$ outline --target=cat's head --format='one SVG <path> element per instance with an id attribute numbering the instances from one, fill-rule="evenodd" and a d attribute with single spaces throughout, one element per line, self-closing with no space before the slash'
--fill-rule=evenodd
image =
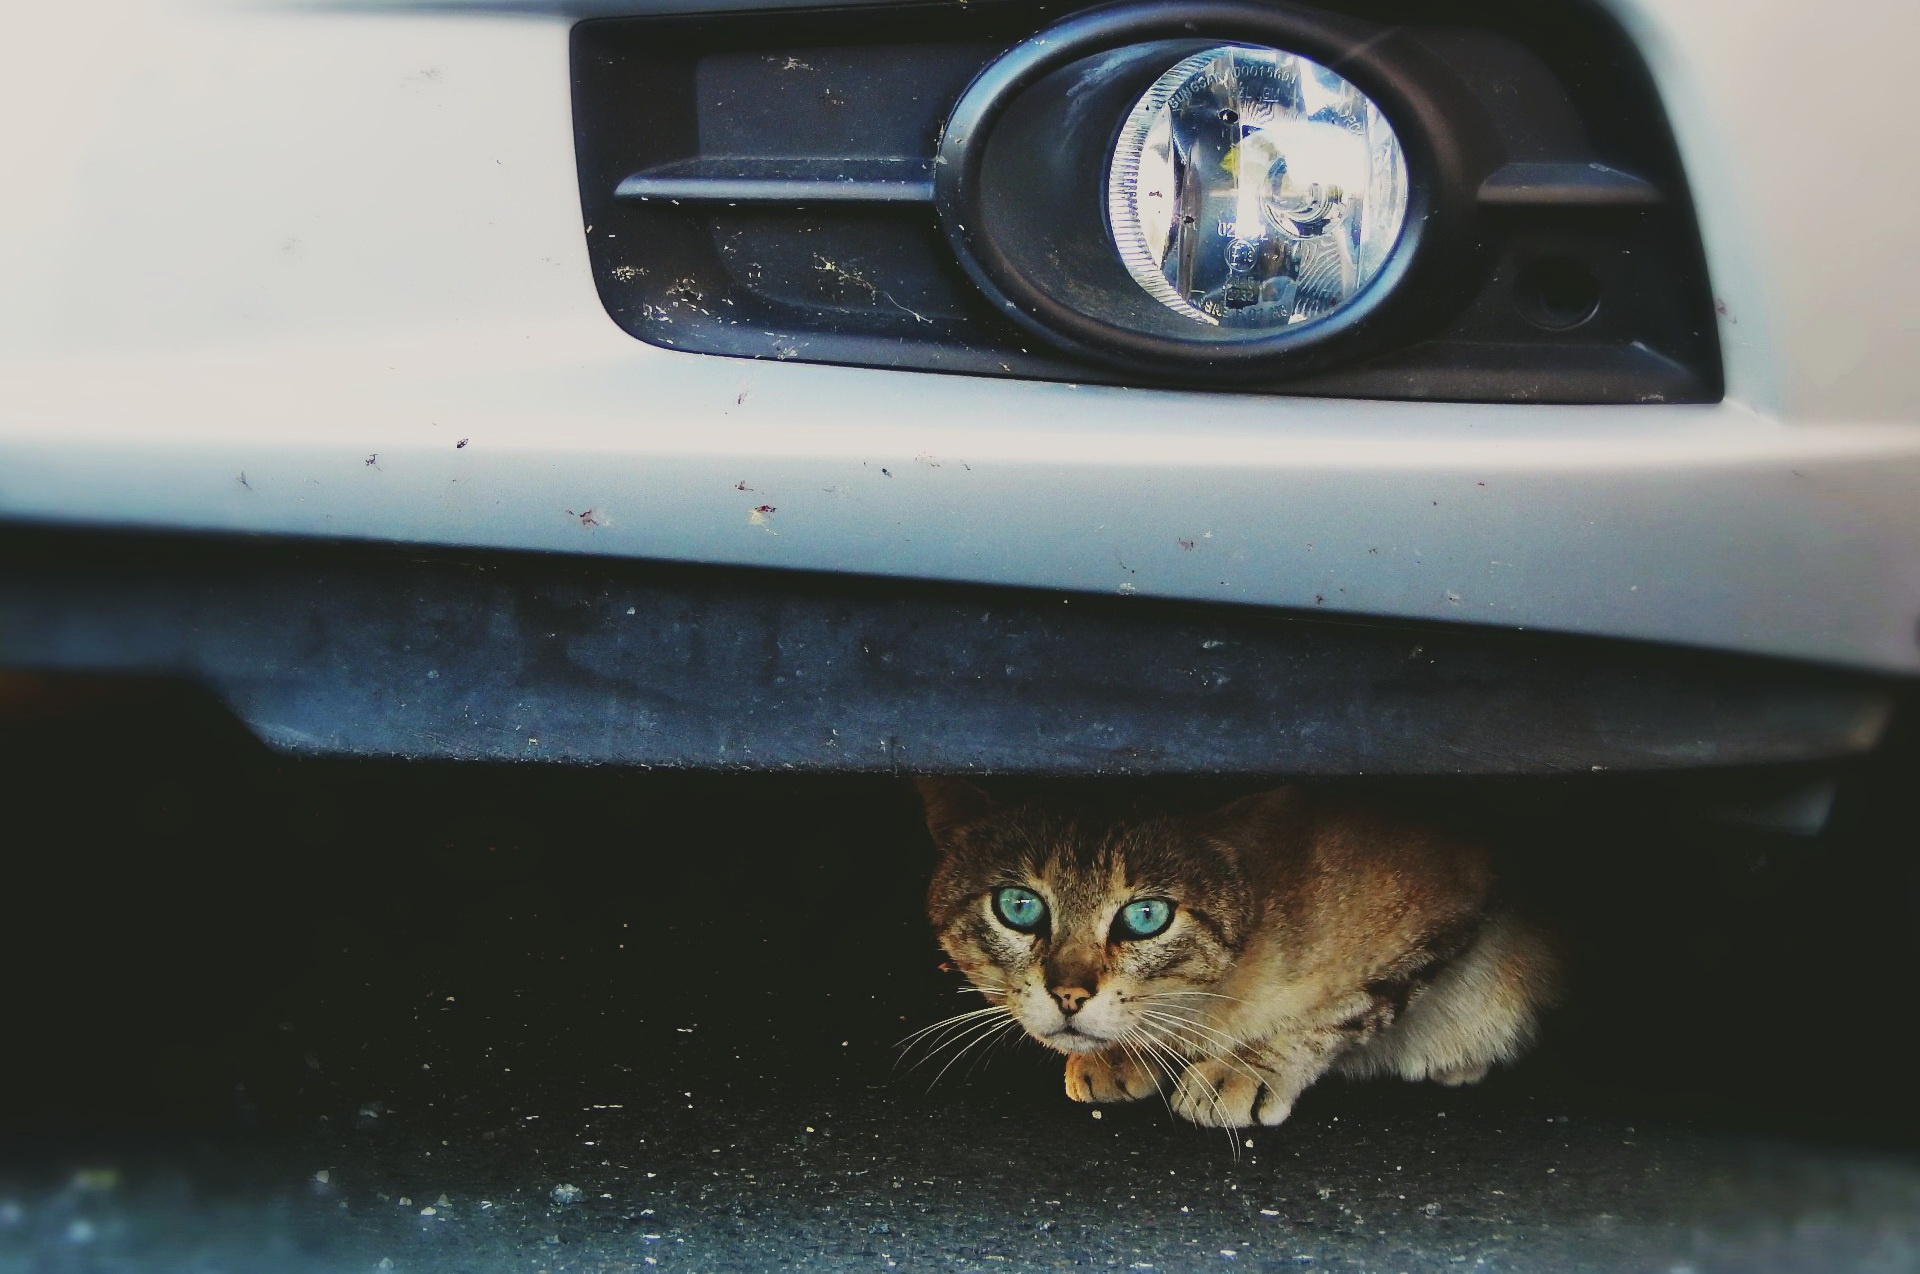
<path id="1" fill-rule="evenodd" d="M 1119 824 L 1078 820 L 1026 806 L 999 806 L 973 785 L 946 778 L 919 782 L 939 860 L 929 892 L 929 915 L 941 945 L 970 982 L 1008 1009 L 1034 1039 L 1063 1053 L 1105 1051 L 1143 1033 L 1164 1037 L 1177 1019 L 1193 1020 L 1237 955 L 1254 915 L 1254 902 L 1231 844 L 1208 831 L 1219 822 L 1155 817 Z"/>

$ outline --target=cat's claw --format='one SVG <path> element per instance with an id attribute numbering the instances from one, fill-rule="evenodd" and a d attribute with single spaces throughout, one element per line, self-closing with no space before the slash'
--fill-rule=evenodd
<path id="1" fill-rule="evenodd" d="M 1491 1068 L 1489 1063 L 1481 1062 L 1432 1071 L 1430 1076 L 1434 1081 L 1446 1086 L 1455 1087 L 1476 1084 L 1485 1078 Z"/>
<path id="2" fill-rule="evenodd" d="M 1171 1099 L 1175 1112 L 1188 1120 L 1209 1127 L 1275 1126 L 1285 1121 L 1292 1111 L 1294 1090 L 1280 1086 L 1243 1063 L 1231 1063 L 1209 1060 L 1192 1063 L 1182 1074 Z"/>
<path id="3" fill-rule="evenodd" d="M 1066 1062 L 1065 1083 L 1067 1095 L 1076 1102 L 1103 1103 L 1137 1100 L 1151 1095 L 1159 1089 L 1159 1077 L 1150 1069 L 1125 1055 L 1083 1054 L 1071 1055 Z"/>

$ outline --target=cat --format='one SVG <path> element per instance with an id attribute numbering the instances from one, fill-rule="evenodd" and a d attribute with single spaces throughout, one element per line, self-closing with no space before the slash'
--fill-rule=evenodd
<path id="1" fill-rule="evenodd" d="M 1551 936 L 1499 901 L 1487 848 L 1378 806 L 1293 786 L 1253 795 L 1196 818 L 1156 814 L 1132 821 L 1080 821 L 1030 805 L 1003 805 L 962 779 L 917 780 L 938 859 L 928 896 L 929 918 L 952 963 L 990 1003 L 979 1015 L 1013 1020 L 1040 1044 L 1066 1055 L 1066 1093 L 1082 1103 L 1136 1100 L 1164 1091 L 1174 1112 L 1200 1125 L 1232 1127 L 1281 1124 L 1305 1088 L 1327 1073 L 1471 1084 L 1529 1047 L 1540 1012 L 1556 999 L 1559 963 Z"/>

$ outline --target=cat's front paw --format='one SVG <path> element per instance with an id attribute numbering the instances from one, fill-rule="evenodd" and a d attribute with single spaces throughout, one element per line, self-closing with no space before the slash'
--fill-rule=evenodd
<path id="1" fill-rule="evenodd" d="M 1065 1083 L 1067 1096 L 1079 1102 L 1104 1103 L 1137 1100 L 1153 1094 L 1159 1087 L 1159 1077 L 1149 1068 L 1132 1058 L 1115 1054 L 1082 1053 L 1070 1056 L 1066 1062 Z"/>
<path id="2" fill-rule="evenodd" d="M 1281 1124 L 1292 1111 L 1294 1093 L 1243 1061 L 1206 1060 L 1193 1063 L 1184 1071 L 1174 1089 L 1171 1102 L 1176 1113 L 1202 1126 L 1234 1128 L 1257 1124 L 1269 1126 Z"/>

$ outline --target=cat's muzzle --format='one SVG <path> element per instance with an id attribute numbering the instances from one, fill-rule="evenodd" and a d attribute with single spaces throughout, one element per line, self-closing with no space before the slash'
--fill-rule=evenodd
<path id="1" fill-rule="evenodd" d="M 1092 1034 L 1068 1021 L 1059 1029 L 1050 1034 L 1042 1035 L 1029 1029 L 1029 1033 L 1044 1045 L 1057 1051 L 1068 1054 L 1098 1052 L 1104 1051 L 1114 1046 L 1115 1040 Z"/>

